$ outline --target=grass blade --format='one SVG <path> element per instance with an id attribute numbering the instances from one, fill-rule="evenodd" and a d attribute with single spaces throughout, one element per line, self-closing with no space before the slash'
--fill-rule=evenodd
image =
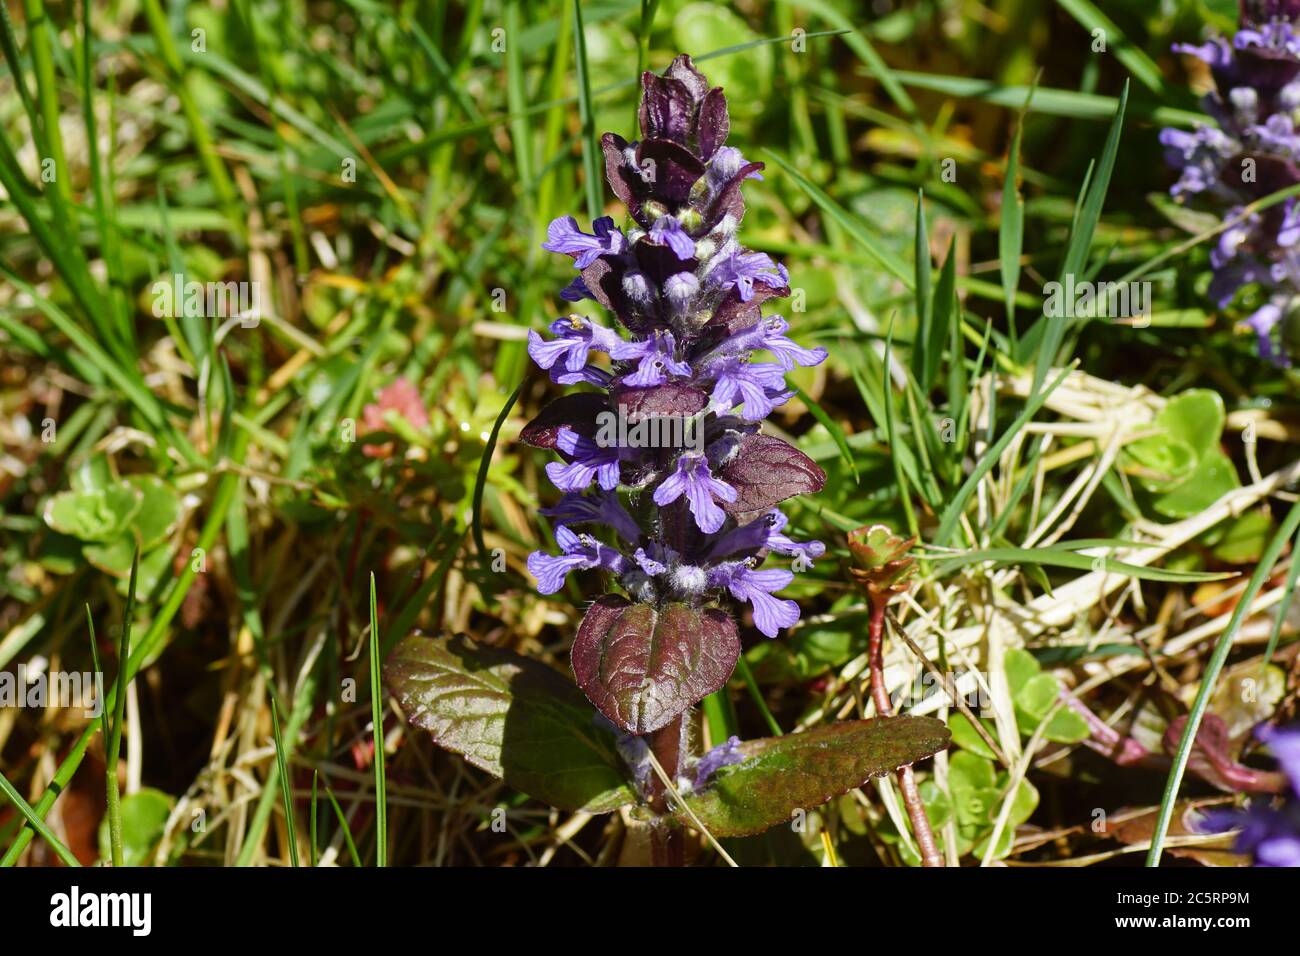
<path id="1" fill-rule="evenodd" d="M 44 839 L 64 863 L 68 867 L 76 868 L 82 866 L 78 860 L 45 823 L 39 812 L 26 802 L 4 775 L 0 772 L 0 790 L 27 821 L 28 826 Z"/>
<path id="2" fill-rule="evenodd" d="M 1160 68 L 1141 48 L 1131 43 L 1117 25 L 1089 0 L 1057 0 L 1057 4 L 1095 37 L 1100 30 L 1108 50 L 1145 86 L 1159 97 L 1165 97 L 1165 88 Z"/>
<path id="3" fill-rule="evenodd" d="M 114 715 L 111 725 L 111 734 L 106 743 L 106 786 L 110 827 L 110 842 L 112 865 L 117 868 L 123 866 L 123 857 L 120 800 L 117 771 L 120 754 L 121 735 L 125 709 L 127 686 L 129 681 L 130 635 L 135 603 L 140 554 L 138 546 L 134 553 L 129 582 L 127 601 L 121 630 L 122 635 L 117 647 L 118 665 L 115 693 Z"/>
<path id="4" fill-rule="evenodd" d="M 933 543 L 939 545 L 946 545 L 964 510 L 966 504 L 980 482 L 993 466 L 1019 431 L 1028 423 L 1051 394 L 1072 371 L 1072 367 L 1062 370 L 1055 380 L 1045 389 L 1037 392 L 1027 403 L 1019 415 L 996 442 L 987 451 L 949 502 L 943 513 Z"/>
<path id="5" fill-rule="evenodd" d="M 482 505 L 487 476 L 500 431 L 523 391 L 528 380 L 526 376 L 516 388 L 507 401 L 495 421 L 486 443 L 476 478 L 472 501 L 472 527 L 475 544 L 481 560 L 486 558 L 487 552 L 482 527 Z"/>
<path id="6" fill-rule="evenodd" d="M 278 708 L 275 695 L 271 693 L 271 702 L 273 731 L 279 780 L 284 812 L 288 846 L 292 867 L 296 869 L 299 865 L 295 816 L 293 806 L 292 789 L 285 758 L 284 743 L 282 737 Z M 312 824 L 314 828 L 314 804 Z M 314 834 L 312 851 L 314 857 Z"/>
<path id="7" fill-rule="evenodd" d="M 914 296 L 917 313 L 917 329 L 911 358 L 913 375 L 923 388 L 928 381 L 926 374 L 929 333 L 932 315 L 932 268 L 928 233 L 923 201 L 923 192 L 918 191 L 916 208 L 914 238 L 914 263 L 915 283 Z"/>
<path id="8" fill-rule="evenodd" d="M 370 673 L 374 750 L 374 769 L 376 812 L 376 865 L 383 868 L 387 866 L 387 826 L 386 783 L 384 743 L 380 647 L 375 576 L 372 571 L 370 579 Z"/>
<path id="9" fill-rule="evenodd" d="M 581 131 L 581 150 L 585 190 L 589 219 L 593 221 L 601 215 L 603 207 L 602 195 L 603 191 L 597 160 L 597 144 L 594 126 L 588 61 L 580 0 L 573 0 L 574 44 L 579 100 L 579 112 Z"/>
<path id="10" fill-rule="evenodd" d="M 1111 125 L 1095 177 L 1089 186 L 1067 249 L 1060 273 L 1061 282 L 1068 276 L 1082 274 L 1108 189 L 1118 150 L 1128 98 L 1128 86 L 1126 82 Z M 1031 348 L 1036 352 L 1037 358 L 1032 393 L 1037 393 L 1041 388 L 1049 369 L 1055 364 L 1057 353 L 1070 321 L 1067 315 L 1045 316 L 1038 321 L 1021 343 L 1020 359 L 1027 362 Z"/>
<path id="11" fill-rule="evenodd" d="M 1238 601 L 1226 628 L 1219 637 L 1203 674 L 1168 776 L 1146 861 L 1148 867 L 1158 867 L 1181 784 L 1195 739 L 1216 684 L 1241 625 L 1256 597 L 1270 576 L 1284 546 L 1300 528 L 1300 501 L 1293 505 L 1264 552 Z"/>
<path id="12" fill-rule="evenodd" d="M 886 248 L 867 232 L 858 219 L 843 208 L 809 180 L 781 155 L 773 150 L 764 150 L 798 186 L 806 192 L 815 203 L 854 238 L 877 264 L 903 283 L 909 291 L 914 289 L 915 281 L 911 270 L 890 250 Z"/>

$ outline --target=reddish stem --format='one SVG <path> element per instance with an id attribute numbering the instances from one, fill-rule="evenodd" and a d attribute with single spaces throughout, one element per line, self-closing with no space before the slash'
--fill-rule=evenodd
<path id="1" fill-rule="evenodd" d="M 658 818 L 651 829 L 651 859 L 654 866 L 683 866 L 685 838 L 681 828 L 673 822 L 669 812 L 667 791 L 657 774 L 652 774 L 649 787 L 650 805 Z M 659 764 L 671 781 L 680 775 L 684 753 L 682 741 L 686 717 L 685 713 L 669 724 L 647 736 L 646 741 Z"/>
<path id="2" fill-rule="evenodd" d="M 945 863 L 927 816 L 910 764 L 897 771 L 896 775 L 924 867 L 944 867 Z M 892 717 L 893 710 L 884 679 L 883 652 L 883 637 L 887 597 L 871 595 L 871 611 L 869 629 L 869 669 L 871 693 L 879 717 Z"/>

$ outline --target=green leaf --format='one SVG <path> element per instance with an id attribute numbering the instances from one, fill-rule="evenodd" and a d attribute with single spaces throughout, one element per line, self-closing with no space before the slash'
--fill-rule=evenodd
<path id="1" fill-rule="evenodd" d="M 739 748 L 744 761 L 722 769 L 705 789 L 682 795 L 685 804 L 704 827 L 716 836 L 741 836 L 759 833 L 788 820 L 796 809 L 811 809 L 864 783 L 939 752 L 948 746 L 950 735 L 943 723 L 930 717 L 899 717 L 834 723 L 792 735 L 743 742 Z M 681 822 L 695 825 L 688 815 L 678 810 Z"/>
<path id="2" fill-rule="evenodd" d="M 1225 420 L 1223 401 L 1217 392 L 1206 389 L 1191 389 L 1171 398 L 1154 422 L 1159 432 L 1131 444 L 1126 450 L 1127 470 L 1135 475 L 1140 485 L 1155 496 L 1151 506 L 1158 514 L 1175 519 L 1185 518 L 1202 511 L 1225 493 L 1240 486 L 1233 464 L 1219 448 Z"/>
<path id="3" fill-rule="evenodd" d="M 960 792 L 995 788 L 996 784 L 996 772 L 991 760 L 969 753 L 958 751 L 949 755 L 949 766 L 948 783 L 950 792 L 955 796 Z"/>
<path id="4" fill-rule="evenodd" d="M 1014 797 L 1007 822 L 1007 826 L 1013 829 L 1028 820 L 1038 806 L 1039 800 L 1039 795 L 1035 787 L 1027 780 L 1022 779 Z M 1005 772 L 998 774 L 998 785 L 1000 790 L 1004 790 L 1009 782 L 1009 775 Z"/>
<path id="5" fill-rule="evenodd" d="M 1033 655 L 1021 648 L 1011 648 L 1006 651 L 1004 657 L 1004 670 L 1007 676 L 1009 689 L 1014 700 L 1033 678 L 1041 672 L 1041 666 Z"/>
<path id="6" fill-rule="evenodd" d="M 1088 738 L 1092 732 L 1082 716 L 1070 709 L 1062 707 L 1049 719 L 1043 730 L 1043 738 L 1053 742 L 1068 744 L 1080 743 Z"/>
<path id="7" fill-rule="evenodd" d="M 1032 100 L 1037 82 L 1036 78 L 1019 116 L 1008 156 L 1004 180 L 999 225 L 999 261 L 1005 312 L 1013 350 L 1017 347 L 1018 335 L 1015 320 L 1015 296 L 1020 280 L 1024 225 L 1024 199 L 1019 190 L 1019 161 L 1025 116 Z"/>
<path id="8" fill-rule="evenodd" d="M 126 481 L 141 492 L 143 496 L 141 507 L 135 516 L 132 525 L 142 551 L 146 551 L 161 543 L 173 529 L 180 514 L 180 497 L 174 489 L 159 477 L 152 475 L 130 476 Z"/>
<path id="9" fill-rule="evenodd" d="M 602 813 L 638 801 L 627 769 L 615 746 L 615 734 L 593 710 L 574 685 L 548 666 L 517 654 L 479 645 L 464 636 L 435 638 L 412 635 L 401 640 L 385 662 L 384 677 L 412 724 L 428 732 L 439 746 L 464 756 L 469 763 L 560 809 Z"/>
<path id="10" fill-rule="evenodd" d="M 1258 560 L 1273 533 L 1274 523 L 1267 509 L 1248 512 L 1231 523 L 1226 532 L 1213 549 L 1212 554 L 1218 560 L 1234 564 L 1252 564 Z"/>
<path id="11" fill-rule="evenodd" d="M 952 713 L 949 718 L 949 726 L 954 744 L 974 754 L 991 760 L 996 759 L 996 755 L 974 728 L 970 721 L 962 713 Z M 991 729 L 991 724 L 985 720 L 985 726 Z"/>
<path id="12" fill-rule="evenodd" d="M 1089 0 L 1057 0 L 1058 4 L 1093 36 L 1102 35 L 1116 58 L 1144 85 L 1159 97 L 1164 98 L 1164 86 L 1160 68 L 1141 48 L 1130 41 L 1116 24 Z"/>
<path id="13" fill-rule="evenodd" d="M 122 483 L 102 489 L 64 492 L 54 496 L 47 502 L 44 513 L 44 520 L 49 527 L 58 532 L 87 542 L 107 542 L 113 540 L 129 527 L 130 523 L 142 506 L 144 494 L 134 486 Z"/>
<path id="14" fill-rule="evenodd" d="M 1021 689 L 1014 695 L 1014 703 L 1028 714 L 1035 722 L 1041 719 L 1050 709 L 1057 699 L 1059 692 L 1059 686 L 1055 677 L 1050 674 L 1038 673 L 1025 683 Z"/>
<path id="15" fill-rule="evenodd" d="M 932 298 L 932 272 L 928 233 L 923 202 L 923 194 L 918 191 L 914 235 L 915 300 L 917 315 L 917 327 L 911 355 L 912 376 L 924 387 L 928 380 L 926 376 L 926 349 L 928 345 L 933 303 Z"/>
<path id="16" fill-rule="evenodd" d="M 1020 732 L 1026 736 L 1032 735 L 1059 698 L 1061 685 L 1055 676 L 1042 672 L 1038 661 L 1024 649 L 1009 649 L 1005 657 L 1005 667 Z M 1043 738 L 1054 742 L 1076 743 L 1086 739 L 1090 733 L 1087 723 L 1075 712 L 1067 708 L 1060 708 L 1048 721 L 1043 731 Z M 967 727 L 964 732 L 973 733 Z"/>
<path id="17" fill-rule="evenodd" d="M 1156 420 L 1156 424 L 1166 430 L 1174 437 L 1191 446 L 1198 461 L 1218 446 L 1226 418 L 1223 400 L 1218 392 L 1208 389 L 1192 389 L 1180 393 L 1168 401 Z"/>
<path id="18" fill-rule="evenodd" d="M 147 787 L 122 798 L 120 805 L 123 865 L 129 867 L 136 867 L 149 865 L 153 851 L 163 834 L 166 822 L 172 810 L 174 798 L 167 793 Z M 106 815 L 101 822 L 98 833 L 99 850 L 102 858 L 106 860 L 110 858 L 109 833 L 109 821 Z"/>
<path id="19" fill-rule="evenodd" d="M 134 538 L 129 529 L 110 542 L 85 544 L 83 556 L 91 565 L 109 575 L 118 578 L 123 578 L 129 575 L 136 549 Z"/>
<path id="20" fill-rule="evenodd" d="M 971 98 L 1014 109 L 1021 108 L 1031 88 L 1020 85 L 1001 86 L 982 78 L 941 75 L 909 71 L 894 71 L 894 75 L 906 86 L 939 92 L 951 97 Z M 1034 113 L 1041 115 L 1051 115 L 1102 121 L 1115 113 L 1118 100 L 1114 97 L 1065 89 L 1039 87 L 1034 90 Z M 1160 126 L 1169 125 L 1190 128 L 1211 121 L 1205 113 L 1155 104 L 1149 102 L 1133 104 L 1133 116 Z"/>
<path id="21" fill-rule="evenodd" d="M 1149 491 L 1158 491 L 1172 483 L 1183 481 L 1194 471 L 1198 463 L 1197 453 L 1193 447 L 1167 433 L 1145 437 L 1130 444 L 1125 451 L 1132 464 L 1126 470 L 1135 476 L 1140 484 Z"/>
<path id="22" fill-rule="evenodd" d="M 1194 472 L 1175 488 L 1155 499 L 1153 507 L 1161 515 L 1178 520 L 1195 515 L 1205 510 L 1223 495 L 1240 486 L 1235 468 L 1231 460 L 1217 447 L 1202 459 Z"/>

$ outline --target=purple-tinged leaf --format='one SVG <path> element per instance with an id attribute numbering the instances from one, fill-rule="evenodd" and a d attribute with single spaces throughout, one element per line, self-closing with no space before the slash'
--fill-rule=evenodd
<path id="1" fill-rule="evenodd" d="M 652 173 L 648 186 L 649 193 L 661 202 L 674 206 L 685 205 L 691 193 L 691 188 L 704 173 L 705 168 L 698 158 L 685 147 L 670 139 L 646 139 L 636 148 L 639 167 Z"/>
<path id="2" fill-rule="evenodd" d="M 479 645 L 462 635 L 453 638 L 410 635 L 397 644 L 384 665 L 384 678 L 412 725 L 427 731 L 439 746 L 461 755 L 471 764 L 507 782 L 519 790 L 560 809 L 604 813 L 638 801 L 628 768 L 616 749 L 616 737 L 567 678 L 538 661 L 498 649 Z"/>
<path id="3" fill-rule="evenodd" d="M 541 411 L 520 433 L 520 440 L 536 448 L 554 449 L 560 427 L 567 427 L 585 437 L 592 437 L 598 428 L 597 415 L 610 409 L 605 396 L 597 393 L 573 393 L 561 397 L 546 405 Z"/>
<path id="4" fill-rule="evenodd" d="M 719 770 L 707 787 L 682 796 L 685 804 L 713 836 L 742 836 L 760 833 L 774 826 L 789 822 L 794 811 L 814 808 L 865 783 L 872 777 L 883 776 L 948 748 L 950 735 L 946 725 L 934 718 L 906 716 L 841 722 L 818 727 L 798 734 L 742 742 L 737 749 L 743 761 Z M 679 809 L 677 818 L 686 825 L 695 825 L 688 815 Z"/>
<path id="5" fill-rule="evenodd" d="M 751 300 L 742 302 L 737 291 L 733 289 L 729 291 L 714 310 L 713 315 L 706 328 L 710 330 L 723 330 L 727 336 L 749 327 L 756 323 L 761 317 L 760 305 L 770 298 L 790 296 L 789 287 L 772 288 L 762 284 L 755 284 Z"/>
<path id="6" fill-rule="evenodd" d="M 695 103 L 690 91 L 680 80 L 670 77 L 661 77 L 647 70 L 642 76 L 643 94 L 639 109 L 639 122 L 645 138 L 668 138 L 683 145 L 687 144 L 691 123 L 695 110 Z"/>
<path id="7" fill-rule="evenodd" d="M 708 82 L 704 75 L 695 68 L 689 54 L 677 54 L 664 74 L 683 84 L 694 101 L 700 100 L 709 88 Z"/>
<path id="8" fill-rule="evenodd" d="M 680 602 L 663 605 L 633 604 L 618 596 L 606 595 L 593 604 L 580 626 L 572 648 L 572 664 L 577 683 L 594 705 L 617 726 L 640 736 L 659 729 L 707 695 L 721 688 L 731 676 L 741 648 L 734 620 L 726 612 L 713 608 L 694 608 Z"/>
<path id="9" fill-rule="evenodd" d="M 612 393 L 613 403 L 621 409 L 628 422 L 636 422 L 643 418 L 675 416 L 686 417 L 694 415 L 704 409 L 708 403 L 708 395 L 701 389 L 679 383 L 669 383 L 662 385 L 642 388 L 632 387 L 617 389 Z"/>
<path id="10" fill-rule="evenodd" d="M 599 257 L 581 272 L 582 279 L 592 297 L 600 304 L 610 311 L 633 333 L 644 336 L 659 325 L 655 314 L 657 307 L 652 305 L 648 308 L 638 307 L 628 299 L 622 284 L 629 265 L 621 259 Z"/>
<path id="11" fill-rule="evenodd" d="M 698 117 L 698 145 L 701 157 L 706 163 L 724 143 L 729 133 L 729 117 L 726 99 L 721 87 L 715 87 L 706 93 L 700 103 Z"/>
<path id="12" fill-rule="evenodd" d="M 645 275 L 658 286 L 662 286 L 671 275 L 684 272 L 693 273 L 699 264 L 693 257 L 682 261 L 667 245 L 657 245 L 643 241 L 635 244 L 633 250 L 638 266 Z"/>
<path id="13" fill-rule="evenodd" d="M 793 496 L 817 492 L 823 487 L 826 477 L 824 470 L 802 452 L 780 439 L 760 434 L 751 434 L 744 437 L 736 454 L 719 472 L 718 477 L 737 490 L 735 502 L 721 502 L 723 509 L 734 515 L 765 510 Z"/>
<path id="14" fill-rule="evenodd" d="M 601 144 L 605 159 L 606 175 L 611 188 L 617 197 L 627 208 L 630 215 L 640 221 L 641 197 L 645 190 L 645 184 L 640 175 L 628 162 L 625 152 L 629 144 L 620 136 L 611 132 L 605 132 L 601 138 Z"/>
<path id="15" fill-rule="evenodd" d="M 705 228 L 711 229 L 727 215 L 731 215 L 735 222 L 739 223 L 744 217 L 746 207 L 742 195 L 742 184 L 751 174 L 759 172 L 766 167 L 764 163 L 754 162 L 745 165 L 725 184 L 719 190 L 704 218 Z"/>

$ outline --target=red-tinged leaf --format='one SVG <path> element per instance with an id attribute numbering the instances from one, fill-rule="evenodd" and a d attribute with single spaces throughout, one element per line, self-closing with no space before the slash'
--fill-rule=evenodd
<path id="1" fill-rule="evenodd" d="M 560 427 L 567 427 L 586 437 L 594 435 L 598 426 L 597 415 L 610 409 L 605 396 L 595 393 L 573 393 L 561 397 L 548 404 L 520 433 L 520 440 L 535 447 L 553 449 Z"/>
<path id="2" fill-rule="evenodd" d="M 694 608 L 679 602 L 660 606 L 633 604 L 620 597 L 607 594 L 591 607 L 579 628 L 572 650 L 572 665 L 579 686 L 604 716 L 631 733 L 642 735 L 661 728 L 704 697 L 722 687 L 732 674 L 741 648 L 734 620 L 725 612 L 714 608 Z"/>
<path id="3" fill-rule="evenodd" d="M 715 308 L 706 328 L 718 335 L 719 340 L 751 326 L 761 319 L 761 304 L 769 298 L 789 296 L 791 291 L 788 286 L 773 288 L 757 284 L 752 291 L 752 297 L 747 301 L 742 301 L 737 291 L 733 290 L 728 293 Z"/>
<path id="4" fill-rule="evenodd" d="M 725 142 L 729 133 L 729 117 L 726 100 L 721 87 L 714 87 L 706 93 L 700 103 L 698 115 L 698 139 L 701 158 L 707 162 Z"/>
<path id="5" fill-rule="evenodd" d="M 723 186 L 719 189 L 704 218 L 705 227 L 710 229 L 729 214 L 738 224 L 744 217 L 746 209 L 741 188 L 743 183 L 750 174 L 759 172 L 766 167 L 762 162 L 748 163 L 739 169 L 737 173 Z"/>
<path id="6" fill-rule="evenodd" d="M 660 386 L 644 387 L 628 387 L 618 389 L 612 393 L 613 402 L 629 422 L 635 422 L 644 418 L 673 416 L 684 417 L 692 416 L 704 409 L 708 402 L 708 395 L 702 390 L 682 384 L 668 383 Z"/>
<path id="7" fill-rule="evenodd" d="M 823 487 L 826 478 L 825 471 L 807 456 L 781 439 L 760 434 L 745 435 L 736 456 L 721 469 L 719 476 L 738 491 L 735 502 L 722 502 L 722 507 L 732 515 L 766 510 L 793 496 L 817 492 Z"/>
<path id="8" fill-rule="evenodd" d="M 645 172 L 646 194 L 672 208 L 686 204 L 691 194 L 691 188 L 704 173 L 704 167 L 698 158 L 685 147 L 671 140 L 659 138 L 643 140 L 637 147 L 637 161 L 639 169 Z"/>
<path id="9" fill-rule="evenodd" d="M 611 132 L 605 132 L 601 138 L 601 144 L 604 155 L 607 180 L 616 196 L 627 208 L 630 215 L 639 221 L 641 204 L 640 197 L 645 192 L 645 184 L 638 172 L 628 163 L 625 152 L 629 144 L 620 136 Z"/>
<path id="10" fill-rule="evenodd" d="M 789 736 L 751 740 L 739 745 L 743 761 L 723 768 L 702 789 L 683 795 L 683 801 L 703 826 L 716 836 L 741 836 L 755 834 L 791 820 L 794 811 L 811 809 L 866 783 L 872 777 L 882 776 L 948 748 L 950 733 L 941 721 L 933 718 L 905 716 L 834 723 Z M 694 826 L 689 816 L 678 808 L 679 821 Z"/>
<path id="11" fill-rule="evenodd" d="M 644 276 L 657 286 L 663 287 L 672 276 L 684 272 L 694 272 L 699 263 L 695 258 L 680 259 L 669 246 L 645 242 L 638 242 L 633 246 L 632 251 L 637 266 Z"/>
<path id="12" fill-rule="evenodd" d="M 665 72 L 665 76 L 681 82 L 689 92 L 693 100 L 700 100 L 709 88 L 707 79 L 694 65 L 690 56 L 686 54 L 677 54 Z"/>
<path id="13" fill-rule="evenodd" d="M 462 755 L 471 764 L 505 781 L 515 788 L 560 809 L 602 813 L 637 801 L 628 769 L 616 749 L 615 736 L 568 679 L 542 663 L 513 653 L 480 645 L 463 636 L 435 638 L 411 635 L 399 642 L 384 664 L 384 678 L 412 724 L 428 732 L 439 746 Z"/>
<path id="14" fill-rule="evenodd" d="M 659 76 L 647 70 L 642 76 L 643 94 L 639 109 L 639 121 L 644 138 L 666 138 L 683 145 L 687 143 L 691 123 L 695 110 L 694 100 L 688 87 L 678 79 Z"/>

